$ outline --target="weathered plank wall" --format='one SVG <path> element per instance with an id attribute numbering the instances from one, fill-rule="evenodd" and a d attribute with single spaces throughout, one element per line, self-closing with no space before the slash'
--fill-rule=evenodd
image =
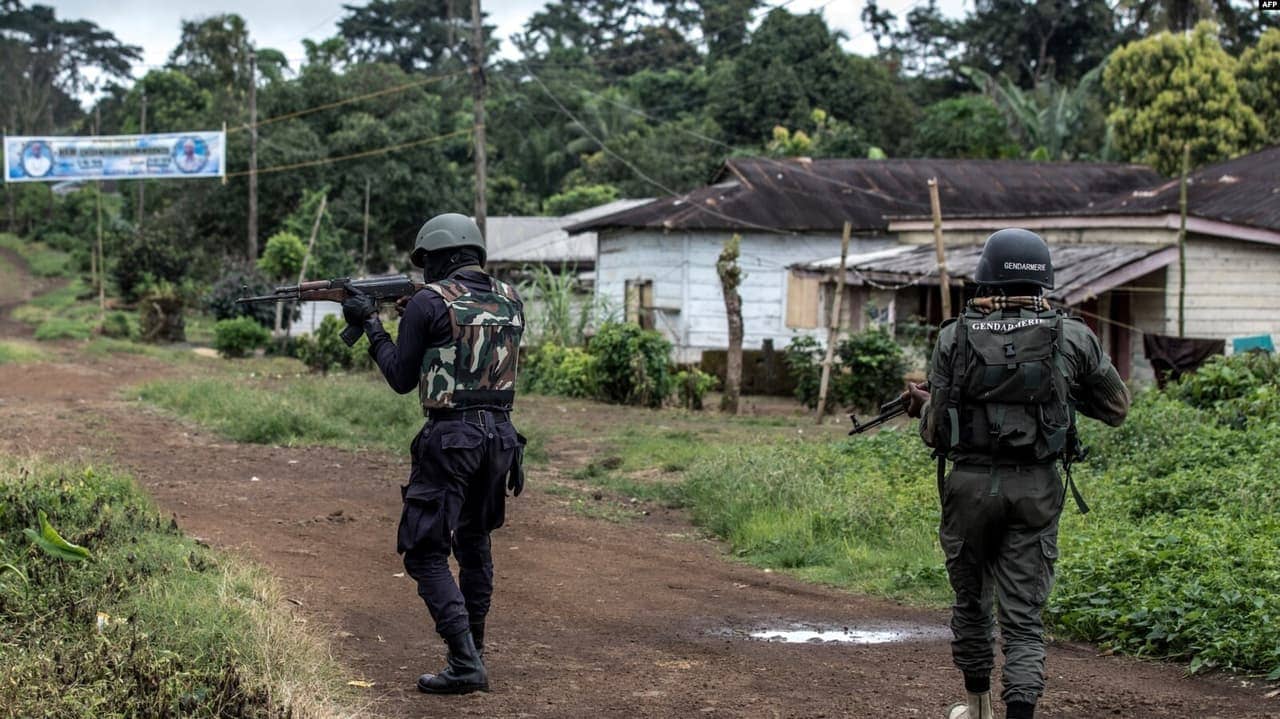
<path id="1" fill-rule="evenodd" d="M 674 343 L 678 362 L 697 362 L 703 349 L 721 349 L 727 345 L 727 330 L 723 299 L 715 263 L 730 233 L 634 231 L 627 230 L 601 234 L 598 247 L 596 292 L 598 299 L 622 310 L 627 280 L 652 280 L 656 327 Z M 839 235 L 784 235 L 765 233 L 743 233 L 741 247 L 741 264 L 746 276 L 740 289 L 743 299 L 744 347 L 757 350 L 765 339 L 772 339 L 777 348 L 785 347 L 795 335 L 819 333 L 825 339 L 825 330 L 792 330 L 786 326 L 787 282 L 788 266 L 840 255 Z M 890 247 L 893 241 L 855 239 L 850 246 L 851 255 Z"/>

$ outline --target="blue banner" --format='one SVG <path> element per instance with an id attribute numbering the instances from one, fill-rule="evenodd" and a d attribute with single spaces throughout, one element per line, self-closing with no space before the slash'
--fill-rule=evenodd
<path id="1" fill-rule="evenodd" d="M 4 138 L 5 182 L 58 182 L 70 180 L 191 178 L 216 178 L 225 175 L 225 131 L 139 135 L 58 137 L 9 136 Z"/>

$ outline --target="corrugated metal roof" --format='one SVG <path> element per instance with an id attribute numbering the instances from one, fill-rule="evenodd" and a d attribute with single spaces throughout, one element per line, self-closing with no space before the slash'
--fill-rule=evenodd
<path id="1" fill-rule="evenodd" d="M 767 228 L 792 232 L 838 231 L 847 219 L 857 232 L 887 231 L 889 217 L 927 215 L 931 211 L 927 180 L 937 176 L 944 215 L 1023 215 L 1060 212 L 1107 201 L 1121 193 L 1163 182 L 1163 178 L 1146 166 L 1121 164 L 1053 163 L 996 160 L 893 159 L 889 160 L 730 158 L 712 184 L 678 197 L 657 199 L 642 206 L 568 227 L 570 232 L 620 228 L 757 230 Z"/>
<path id="2" fill-rule="evenodd" d="M 1208 166 L 1196 171 L 1189 176 L 1188 193 L 1188 214 L 1208 219 L 1280 231 L 1280 144 L 1242 157 Z M 1131 215 L 1179 213 L 1180 181 L 1175 179 L 1147 188 L 1126 192 L 1090 210 L 1088 214 L 1107 215 Z"/>
<path id="3" fill-rule="evenodd" d="M 540 263 L 584 265 L 595 261 L 596 235 L 592 233 L 570 236 L 565 227 L 612 214 L 648 203 L 652 198 L 622 199 L 559 217 L 527 216 L 493 216 L 486 219 L 486 236 L 488 261 L 494 263 Z"/>
<path id="4" fill-rule="evenodd" d="M 1056 244 L 1051 246 L 1055 285 L 1047 294 L 1050 298 L 1072 305 L 1171 263 L 1177 258 L 1177 247 L 1168 245 Z M 874 284 L 897 285 L 914 283 L 938 285 L 936 251 L 933 245 L 918 245 L 894 254 L 878 253 L 882 256 L 861 259 L 852 258 L 847 263 L 849 282 L 856 284 Z M 946 260 L 949 276 L 953 281 L 972 283 L 982 248 L 979 244 L 947 248 Z M 840 265 L 837 257 L 795 266 L 799 269 L 811 272 L 829 272 Z"/>

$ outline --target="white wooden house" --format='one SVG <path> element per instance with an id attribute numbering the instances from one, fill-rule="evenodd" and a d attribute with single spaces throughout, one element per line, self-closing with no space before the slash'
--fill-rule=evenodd
<path id="1" fill-rule="evenodd" d="M 929 212 L 928 179 L 939 177 L 948 210 L 994 214 L 1035 211 L 1066 211 L 1162 181 L 1150 168 L 1132 165 L 955 160 L 834 160 L 731 158 L 709 186 L 569 227 L 569 233 L 596 232 L 596 301 L 613 306 L 627 318 L 662 332 L 675 345 L 677 362 L 697 362 L 703 351 L 727 346 L 727 324 L 716 261 L 727 239 L 741 235 L 741 264 L 746 276 L 739 290 L 743 298 L 744 347 L 757 350 L 767 341 L 780 349 L 801 333 L 823 337 L 829 298 L 819 291 L 824 278 L 793 272 L 791 267 L 839 254 L 843 223 L 850 222 L 853 232 L 849 253 L 857 257 L 873 257 L 900 244 L 887 217 Z M 845 326 L 861 326 L 878 296 L 845 304 Z M 888 303 L 880 303 L 880 319 L 893 320 L 884 311 Z"/>

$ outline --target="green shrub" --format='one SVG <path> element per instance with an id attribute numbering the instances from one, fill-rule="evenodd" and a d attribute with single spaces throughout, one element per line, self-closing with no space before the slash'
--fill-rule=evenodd
<path id="1" fill-rule="evenodd" d="M 36 329 L 34 335 L 35 339 L 43 341 L 67 339 L 84 340 L 89 339 L 93 328 L 89 323 L 79 320 L 57 317 L 52 317 L 43 321 Z"/>
<path id="2" fill-rule="evenodd" d="M 588 347 L 589 353 L 596 358 L 596 374 L 601 397 L 607 401 L 651 407 L 660 407 L 673 390 L 673 379 L 669 369 L 670 344 L 658 331 L 641 329 L 638 325 L 627 323 L 604 323 Z"/>
<path id="3" fill-rule="evenodd" d="M 876 326 L 853 334 L 838 342 L 835 350 L 828 394 L 827 411 L 838 407 L 865 409 L 877 406 L 901 390 L 907 365 L 903 350 L 888 332 Z M 808 407 L 816 409 L 820 387 L 821 368 L 825 352 L 816 339 L 805 335 L 794 339 L 784 351 L 784 363 L 796 385 L 795 396 Z"/>
<path id="4" fill-rule="evenodd" d="M 376 364 L 369 352 L 370 343 L 366 334 L 362 334 L 360 339 L 348 349 L 349 355 L 349 361 L 347 367 L 354 370 L 372 371 L 376 369 Z M 398 341 L 398 321 L 383 321 L 384 328 L 393 341 Z M 346 326 L 344 321 L 339 330 Z"/>
<path id="5" fill-rule="evenodd" d="M 251 265 L 239 263 L 230 266 L 213 284 L 209 291 L 203 298 L 203 306 L 216 319 L 221 320 L 244 316 L 250 316 L 265 327 L 274 328 L 275 305 L 271 303 L 242 304 L 235 301 L 246 294 L 257 296 L 270 294 L 275 287 L 264 275 Z M 293 307 L 293 315 L 295 320 L 301 313 L 296 303 Z"/>
<path id="6" fill-rule="evenodd" d="M 138 334 L 138 328 L 136 320 L 131 314 L 120 311 L 112 311 L 105 316 L 99 328 L 99 333 L 106 337 L 121 339 L 135 339 Z"/>
<path id="7" fill-rule="evenodd" d="M 270 331 L 249 317 L 240 317 L 233 319 L 221 320 L 214 326 L 214 348 L 226 358 L 244 357 L 268 343 L 270 339 Z"/>
<path id="8" fill-rule="evenodd" d="M 596 396 L 599 390 L 596 373 L 597 358 L 582 348 L 561 346 L 553 343 L 546 343 L 526 353 L 519 375 L 522 390 L 540 394 L 588 398 Z"/>
<path id="9" fill-rule="evenodd" d="M 718 378 L 694 367 L 676 373 L 674 380 L 681 405 L 684 409 L 697 410 L 703 409 L 703 401 L 705 394 L 715 388 L 718 383 Z"/>
<path id="10" fill-rule="evenodd" d="M 324 317 L 320 325 L 315 332 L 308 336 L 299 336 L 297 344 L 297 357 L 306 365 L 313 370 L 327 374 L 332 369 L 350 369 L 352 360 L 352 353 L 340 336 L 341 331 L 346 328 L 346 323 L 337 316 L 330 315 Z"/>
<path id="11" fill-rule="evenodd" d="M 258 260 L 256 266 L 266 276 L 279 278 L 296 277 L 299 272 L 306 253 L 306 247 L 300 238 L 293 234 L 286 232 L 280 232 L 267 239 L 262 255 Z"/>
<path id="12" fill-rule="evenodd" d="M 1197 408 L 1212 410 L 1220 421 L 1240 428 L 1248 421 L 1280 422 L 1280 355 L 1258 352 L 1212 358 L 1194 373 L 1186 375 L 1165 390 L 1169 395 Z"/>

